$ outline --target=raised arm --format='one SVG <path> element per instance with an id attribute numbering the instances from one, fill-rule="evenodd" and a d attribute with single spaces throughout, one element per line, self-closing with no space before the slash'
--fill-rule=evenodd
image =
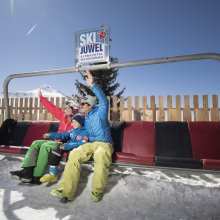
<path id="1" fill-rule="evenodd" d="M 92 91 L 96 96 L 99 101 L 99 112 L 101 117 L 107 117 L 108 114 L 109 102 L 106 96 L 101 88 L 98 84 L 94 83 L 94 80 L 92 74 L 88 71 L 86 71 L 86 81 L 88 86 L 89 86 Z"/>

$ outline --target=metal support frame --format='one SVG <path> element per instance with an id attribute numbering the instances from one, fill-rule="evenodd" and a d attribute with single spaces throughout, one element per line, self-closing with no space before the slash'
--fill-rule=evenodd
<path id="1" fill-rule="evenodd" d="M 96 65 L 81 67 L 76 67 L 60 69 L 41 71 L 25 73 L 15 74 L 10 75 L 5 79 L 3 87 L 4 96 L 5 112 L 6 119 L 11 117 L 10 116 L 9 106 L 8 87 L 9 83 L 12 79 L 19 78 L 50 75 L 59 74 L 78 72 L 88 70 L 94 70 L 107 69 L 118 68 L 129 67 L 146 65 L 159 64 L 175 62 L 188 61 L 206 59 L 213 59 L 219 61 L 220 61 L 220 54 L 216 53 L 203 53 L 199 54 L 195 54 L 178 56 L 170 57 L 160 58 L 141 60 L 132 61 L 117 63 L 104 64 Z"/>

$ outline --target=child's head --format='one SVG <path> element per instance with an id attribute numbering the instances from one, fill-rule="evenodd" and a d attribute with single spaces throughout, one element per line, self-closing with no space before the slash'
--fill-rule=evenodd
<path id="1" fill-rule="evenodd" d="M 78 128 L 82 126 L 84 126 L 84 122 L 85 118 L 84 117 L 82 114 L 77 114 L 73 116 L 72 117 L 72 125 L 74 128 Z"/>
<path id="2" fill-rule="evenodd" d="M 79 103 L 77 101 L 71 100 L 69 100 L 65 102 L 65 108 L 64 106 L 65 115 L 67 116 L 71 116 L 79 112 L 78 110 L 79 108 Z"/>

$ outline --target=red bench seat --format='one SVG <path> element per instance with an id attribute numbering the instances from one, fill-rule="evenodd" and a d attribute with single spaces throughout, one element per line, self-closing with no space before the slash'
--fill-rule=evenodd
<path id="1" fill-rule="evenodd" d="M 114 161 L 117 162 L 130 163 L 148 165 L 154 165 L 155 146 L 154 139 L 154 122 L 138 121 L 134 121 L 136 122 L 126 122 L 124 130 L 122 147 L 121 152 L 116 152 Z"/>

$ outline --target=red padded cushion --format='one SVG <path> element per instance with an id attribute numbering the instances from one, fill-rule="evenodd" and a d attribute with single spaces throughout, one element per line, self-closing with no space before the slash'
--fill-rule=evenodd
<path id="1" fill-rule="evenodd" d="M 189 122 L 189 128 L 192 147 L 193 155 L 194 158 L 199 159 L 220 159 L 220 122 Z"/>
<path id="2" fill-rule="evenodd" d="M 154 161 L 155 150 L 154 131 L 154 122 L 139 121 L 136 121 L 132 122 L 126 122 L 123 139 L 122 152 L 117 152 L 116 155 L 116 163 L 117 161 L 124 162 L 132 162 L 140 164 L 144 164 L 153 165 Z"/>
<path id="3" fill-rule="evenodd" d="M 203 161 L 203 169 L 220 170 L 220 160 L 205 159 Z"/>
<path id="4" fill-rule="evenodd" d="M 140 157 L 136 156 L 133 154 L 128 153 L 116 152 L 115 157 L 115 159 L 117 162 L 121 162 L 126 163 L 124 162 L 136 164 L 150 165 L 154 165 L 154 155 L 149 155 L 145 157 Z"/>
<path id="5" fill-rule="evenodd" d="M 35 121 L 33 122 L 32 122 L 27 131 L 23 142 L 22 145 L 25 146 L 29 146 L 31 145 L 33 141 L 37 140 L 41 140 L 43 139 L 43 135 L 48 132 L 51 124 L 51 122 L 47 121 Z"/>
<path id="6" fill-rule="evenodd" d="M 21 147 L 15 146 L 1 145 L 0 146 L 0 153 L 4 153 L 17 154 L 21 154 Z"/>

